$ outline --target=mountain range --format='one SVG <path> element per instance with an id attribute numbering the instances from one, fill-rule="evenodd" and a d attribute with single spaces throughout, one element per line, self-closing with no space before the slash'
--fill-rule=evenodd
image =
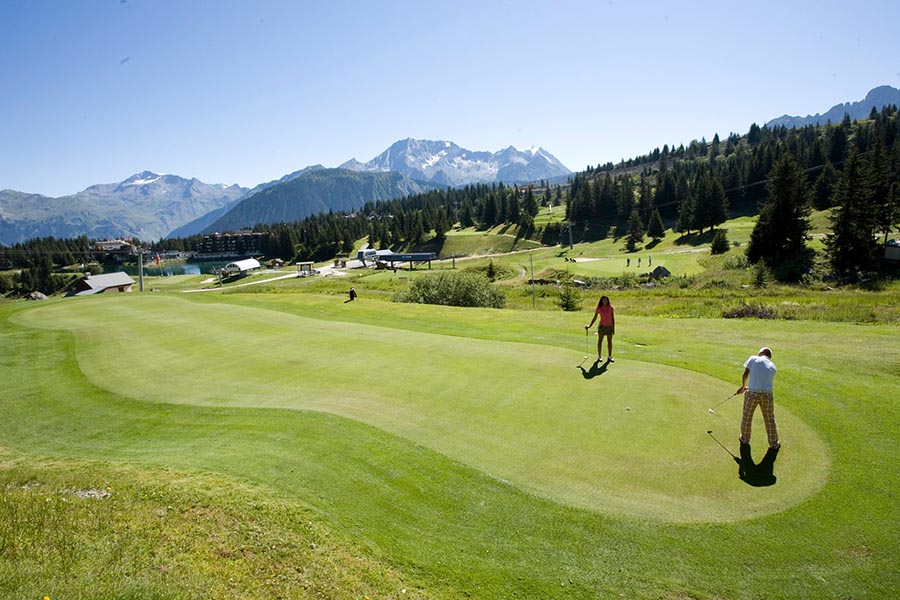
<path id="1" fill-rule="evenodd" d="M 145 170 L 118 183 L 93 185 L 76 194 L 57 198 L 8 190 L 0 191 L 0 243 L 9 245 L 38 237 L 70 238 L 84 235 L 96 239 L 135 237 L 145 240 L 154 240 L 165 236 L 174 229 L 245 196 L 250 191 L 237 185 L 207 184 L 195 178 L 187 179 L 174 175 L 162 175 Z"/>
<path id="2" fill-rule="evenodd" d="M 261 223 L 267 224 L 297 221 L 312 215 L 332 211 L 353 212 L 369 202 L 395 199 L 436 189 L 434 185 L 415 181 L 398 172 L 368 173 L 339 168 L 334 169 L 314 169 L 286 182 L 271 186 L 246 197 L 230 210 L 200 231 L 204 233 L 231 231 L 249 227 Z"/>
<path id="3" fill-rule="evenodd" d="M 790 128 L 803 127 L 809 125 L 823 125 L 829 123 L 840 123 L 844 118 L 845 114 L 849 116 L 851 120 L 860 120 L 868 118 L 873 108 L 879 111 L 885 106 L 895 105 L 900 107 L 900 90 L 886 85 L 873 88 L 862 101 L 837 104 L 823 114 L 809 115 L 805 117 L 783 115 L 766 123 L 766 128 L 773 128 L 783 126 Z"/>
<path id="4" fill-rule="evenodd" d="M 559 177 L 571 172 L 548 152 L 539 148 L 522 151 L 510 147 L 495 153 L 468 151 L 451 142 L 406 139 L 398 142 L 367 164 L 352 160 L 335 169 L 327 169 L 321 165 L 310 166 L 250 189 L 235 185 L 207 184 L 198 180 L 143 171 L 119 183 L 94 185 L 77 194 L 56 198 L 10 190 L 0 191 L 0 244 L 9 245 L 39 237 L 71 238 L 83 235 L 96 239 L 135 237 L 148 241 L 169 237 L 183 237 L 203 232 L 224 231 L 249 227 L 256 224 L 295 221 L 320 212 L 356 210 L 368 202 L 393 199 L 442 187 L 495 182 L 514 183 Z"/>
<path id="5" fill-rule="evenodd" d="M 249 189 L 237 185 L 207 184 L 202 181 L 144 171 L 118 183 L 93 185 L 76 194 L 55 198 L 8 189 L 0 191 L 0 244 L 10 245 L 39 237 L 71 238 L 83 235 L 96 239 L 131 237 L 151 241 L 165 237 L 184 237 L 202 232 L 225 231 L 266 223 L 298 220 L 318 212 L 356 210 L 368 202 L 396 198 L 440 187 L 454 187 L 477 183 L 522 183 L 544 180 L 554 183 L 564 181 L 571 171 L 546 150 L 536 147 L 521 151 L 511 146 L 496 152 L 470 151 L 449 141 L 403 139 L 366 163 L 352 159 L 331 170 L 316 164 Z M 837 104 L 825 113 L 803 117 L 783 115 L 766 123 L 766 127 L 791 127 L 840 122 L 846 113 L 853 120 L 866 119 L 874 107 L 877 111 L 887 105 L 900 105 L 900 90 L 886 85 L 873 88 L 862 101 Z"/>
<path id="6" fill-rule="evenodd" d="M 470 184 L 499 182 L 510 183 L 525 183 L 568 175 L 572 172 L 546 150 L 534 147 L 523 151 L 511 146 L 494 153 L 468 150 L 448 141 L 433 141 L 408 138 L 396 142 L 385 151 L 365 164 L 353 159 L 342 164 L 339 168 L 368 172 L 399 172 L 412 179 L 442 186 L 459 187 Z"/>

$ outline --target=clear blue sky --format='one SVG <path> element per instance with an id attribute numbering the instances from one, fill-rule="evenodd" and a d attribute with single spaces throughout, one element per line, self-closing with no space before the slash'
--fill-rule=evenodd
<path id="1" fill-rule="evenodd" d="M 860 100 L 877 85 L 900 87 L 900 1 L 870 1 L 638 2 L 621 0 L 516 2 L 486 0 L 353 2 L 341 0 L 0 0 L 0 188 L 57 196 L 75 193 L 92 184 L 117 182 L 143 169 L 250 187 L 315 163 L 332 168 L 353 157 L 366 162 L 403 137 L 451 141 L 472 150 L 543 146 L 573 171 L 718 134 L 742 133 L 777 116 L 818 114 L 841 102 Z"/>

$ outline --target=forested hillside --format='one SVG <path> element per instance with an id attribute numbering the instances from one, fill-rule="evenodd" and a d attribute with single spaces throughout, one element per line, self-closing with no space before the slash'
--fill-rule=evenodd
<path id="1" fill-rule="evenodd" d="M 746 134 L 696 141 L 674 148 L 665 147 L 616 165 L 609 163 L 574 175 L 565 185 L 537 182 L 528 186 L 472 185 L 459 189 L 437 190 L 397 199 L 366 203 L 354 211 L 313 214 L 301 220 L 256 226 L 253 230 L 266 233 L 262 249 L 268 258 L 321 261 L 353 252 L 355 242 L 366 237 L 371 246 L 401 250 L 427 246 L 439 252 L 446 233 L 454 226 L 487 229 L 505 223 L 517 236 L 548 244 L 567 243 L 573 230 L 580 241 L 623 237 L 629 248 L 645 236 L 662 238 L 668 228 L 685 237 L 711 230 L 735 215 L 759 215 L 746 255 L 752 263 L 762 261 L 781 279 L 794 282 L 808 272 L 815 257 L 807 247 L 810 209 L 830 209 L 831 233 L 827 236 L 825 260 L 835 278 L 849 279 L 883 270 L 882 246 L 900 222 L 900 115 L 895 105 L 871 113 L 868 119 L 792 129 L 751 126 Z M 0 262 L 8 267 L 33 268 L 48 255 L 57 267 L 81 258 L 59 250 L 60 241 L 47 238 L 0 249 Z M 198 250 L 202 235 L 160 241 L 153 247 L 159 250 Z M 565 205 L 565 220 L 535 226 L 535 217 L 543 207 Z M 84 248 L 84 240 L 62 246 Z"/>

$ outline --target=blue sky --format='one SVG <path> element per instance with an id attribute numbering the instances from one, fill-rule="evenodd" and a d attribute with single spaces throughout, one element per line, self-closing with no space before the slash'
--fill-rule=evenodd
<path id="1" fill-rule="evenodd" d="M 804 115 L 824 112 L 839 102 L 858 101 L 875 85 L 900 86 L 900 3 L 893 1 L 624 2 L 455 0 L 451 2 L 252 0 L 0 0 L 0 188 L 58 196 L 77 192 L 92 184 L 120 181 L 143 169 L 250 187 L 312 164 L 334 167 L 353 157 L 366 162 L 403 137 L 451 141 L 471 150 L 542 146 L 574 171 L 719 134 L 739 133 L 783 114 Z"/>

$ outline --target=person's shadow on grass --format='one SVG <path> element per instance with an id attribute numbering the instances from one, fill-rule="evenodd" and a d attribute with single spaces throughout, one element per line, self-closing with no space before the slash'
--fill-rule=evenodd
<path id="1" fill-rule="evenodd" d="M 774 466 L 779 450 L 775 449 L 769 448 L 763 458 L 758 464 L 753 461 L 751 452 L 751 448 L 749 444 L 740 444 L 740 458 L 734 458 L 738 465 L 738 475 L 740 479 L 749 485 L 755 487 L 764 487 L 774 485 L 778 479 L 773 472 Z"/>
<path id="2" fill-rule="evenodd" d="M 586 370 L 581 366 L 577 367 L 582 371 L 582 376 L 586 379 L 591 379 L 600 375 L 604 374 L 607 370 L 609 363 L 608 361 L 601 364 L 599 360 L 591 365 L 590 369 Z"/>

